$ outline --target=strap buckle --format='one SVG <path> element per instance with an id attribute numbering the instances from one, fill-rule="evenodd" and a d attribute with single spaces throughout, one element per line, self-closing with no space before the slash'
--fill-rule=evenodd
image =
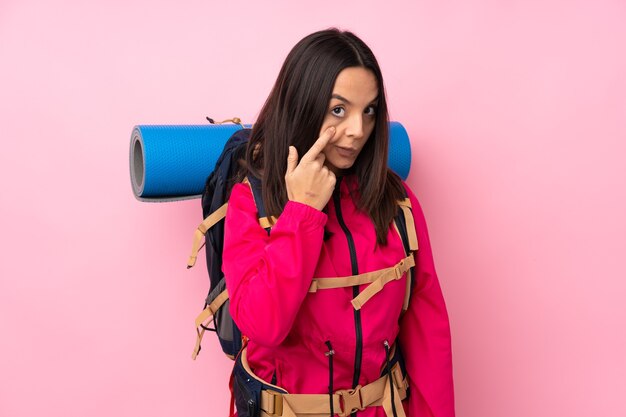
<path id="1" fill-rule="evenodd" d="M 404 268 L 405 261 L 403 260 L 399 262 L 394 270 L 395 274 L 395 279 L 397 280 L 401 279 L 401 278 L 404 274 L 405 273 Z"/>
<path id="2" fill-rule="evenodd" d="M 267 410 L 264 411 L 269 415 L 267 416 L 273 417 L 282 416 L 283 412 L 283 398 L 281 393 L 275 391 L 269 390 L 264 391 L 269 395 L 269 400 L 267 406 Z"/>
<path id="3" fill-rule="evenodd" d="M 396 363 L 393 367 L 391 371 L 393 380 L 395 385 L 399 391 L 407 391 L 409 387 L 408 379 L 403 375 L 401 367 L 399 363 Z"/>
<path id="4" fill-rule="evenodd" d="M 358 385 L 356 388 L 348 390 L 338 390 L 335 394 L 339 395 L 342 412 L 337 414 L 341 417 L 346 417 L 354 412 L 364 410 L 363 401 L 361 395 L 361 385 Z"/>

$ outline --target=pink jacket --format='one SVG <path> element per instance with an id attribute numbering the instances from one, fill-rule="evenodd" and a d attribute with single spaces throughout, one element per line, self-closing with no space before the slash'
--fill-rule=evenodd
<path id="1" fill-rule="evenodd" d="M 331 198 L 324 212 L 296 202 L 288 202 L 269 235 L 258 223 L 257 212 L 251 191 L 247 185 L 236 184 L 229 199 L 224 240 L 223 268 L 230 297 L 230 312 L 244 335 L 249 337 L 248 360 L 255 374 L 269 382 L 275 376 L 277 384 L 291 393 L 328 393 L 329 367 L 326 342 L 330 341 L 335 352 L 333 378 L 334 390 L 351 388 L 356 373 L 362 386 L 379 378 L 381 366 L 385 364 L 384 340 L 391 344 L 398 339 L 404 355 L 410 384 L 410 398 L 403 403 L 407 417 L 454 417 L 454 407 L 450 333 L 447 312 L 434 266 L 425 220 L 419 203 L 409 188 L 405 185 L 412 204 L 419 247 L 416 254 L 415 283 L 408 311 L 400 318 L 405 289 L 405 278 L 390 282 L 364 305 L 357 316 L 351 302 L 354 296 L 352 287 L 308 292 L 312 278 L 354 275 L 348 239 L 338 217 L 339 213 L 353 240 L 359 274 L 392 266 L 405 256 L 401 240 L 392 226 L 388 233 L 388 246 L 377 247 L 373 224 L 367 215 L 357 210 L 350 196 L 350 189 L 356 190 L 356 183 L 349 177 L 340 182 L 339 193 Z M 364 416 L 386 416 L 382 407 L 371 407 L 357 414 Z M 324 241 L 324 230 L 331 234 Z M 336 206 L 336 199 L 340 200 L 339 211 Z"/>

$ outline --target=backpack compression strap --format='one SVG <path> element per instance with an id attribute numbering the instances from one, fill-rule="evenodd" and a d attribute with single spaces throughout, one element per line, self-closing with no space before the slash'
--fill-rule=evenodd
<path id="1" fill-rule="evenodd" d="M 201 349 L 201 342 L 205 331 L 208 327 L 209 323 L 208 321 L 214 316 L 217 311 L 229 298 L 228 291 L 224 290 L 198 315 L 195 321 L 197 336 L 196 344 L 192 355 L 192 359 L 195 360 Z"/>
<path id="2" fill-rule="evenodd" d="M 192 268 L 195 264 L 197 259 L 198 253 L 206 243 L 202 241 L 208 230 L 221 220 L 225 218 L 228 204 L 227 202 L 220 207 L 204 219 L 204 220 L 197 228 L 194 233 L 191 255 L 189 257 L 187 265 L 187 269 Z M 263 216 L 258 219 L 260 226 L 268 231 L 276 221 L 276 218 L 272 216 Z M 247 184 L 251 187 L 256 204 L 260 213 L 265 211 L 260 207 L 256 200 L 261 198 L 258 194 L 256 187 L 253 187 L 246 176 L 243 182 Z"/>
<path id="3" fill-rule="evenodd" d="M 203 247 L 205 243 L 201 243 L 206 234 L 209 229 L 225 217 L 227 209 L 228 203 L 223 204 L 223 205 L 208 216 L 204 220 L 198 227 L 194 233 L 192 248 L 192 252 L 187 263 L 187 269 L 192 268 L 196 262 L 199 250 Z"/>

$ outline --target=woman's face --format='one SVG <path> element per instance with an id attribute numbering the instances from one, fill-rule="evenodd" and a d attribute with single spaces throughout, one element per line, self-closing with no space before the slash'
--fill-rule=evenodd
<path id="1" fill-rule="evenodd" d="M 334 137 L 328 142 L 323 152 L 326 158 L 325 165 L 332 171 L 336 173 L 341 170 L 348 169 L 353 165 L 375 127 L 378 93 L 377 80 L 370 70 L 360 67 L 350 67 L 341 71 L 336 79 L 326 115 L 319 134 L 331 126 L 335 126 L 336 130 Z"/>

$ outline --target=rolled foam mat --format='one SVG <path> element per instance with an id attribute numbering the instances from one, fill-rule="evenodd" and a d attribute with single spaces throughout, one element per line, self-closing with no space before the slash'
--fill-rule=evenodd
<path id="1" fill-rule="evenodd" d="M 160 202 L 181 200 L 200 197 L 207 177 L 213 171 L 216 162 L 226 142 L 233 133 L 242 127 L 238 125 L 138 125 L 133 128 L 130 143 L 130 173 L 132 186 L 135 197 L 142 201 Z M 411 152 L 409 137 L 403 126 L 398 122 L 390 122 L 390 140 L 388 164 L 402 179 L 406 179 L 410 170 Z"/>

